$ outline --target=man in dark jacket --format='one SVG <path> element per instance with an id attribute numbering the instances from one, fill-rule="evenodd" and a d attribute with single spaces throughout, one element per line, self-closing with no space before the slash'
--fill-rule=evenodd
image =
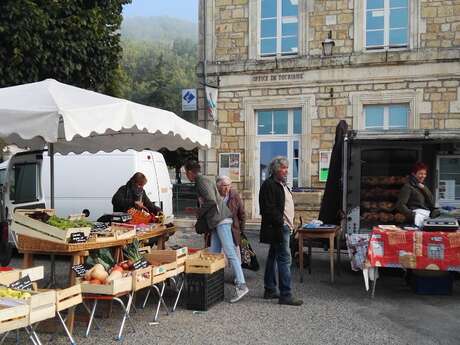
<path id="1" fill-rule="evenodd" d="M 144 187 L 147 182 L 147 179 L 144 174 L 137 172 L 129 180 L 126 185 L 120 187 L 113 197 L 112 199 L 113 209 L 114 212 L 127 212 L 131 208 L 136 208 L 140 210 L 145 210 L 150 213 L 157 215 L 161 210 L 160 208 L 155 206 L 150 200 L 146 194 Z"/>
<path id="2" fill-rule="evenodd" d="M 267 260 L 264 278 L 264 285 L 265 287 L 264 298 L 269 299 L 279 298 L 279 304 L 298 306 L 302 304 L 302 300 L 295 299 L 292 295 L 291 283 L 292 283 L 290 267 L 291 266 L 290 235 L 293 230 L 294 214 L 294 204 L 291 192 L 286 183 L 288 172 L 288 160 L 284 157 L 275 157 L 271 162 L 269 168 L 269 178 L 263 182 L 259 194 L 259 203 L 262 219 L 260 235 L 260 242 L 270 244 Z M 280 294 L 277 293 L 276 266 L 278 266 L 279 286 Z"/>

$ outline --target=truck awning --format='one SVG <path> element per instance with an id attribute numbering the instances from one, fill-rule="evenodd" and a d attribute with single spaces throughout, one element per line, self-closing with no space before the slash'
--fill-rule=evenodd
<path id="1" fill-rule="evenodd" d="M 437 142 L 450 141 L 456 141 L 460 142 L 460 129 L 443 130 L 441 129 L 414 129 L 412 130 L 409 129 L 405 130 L 372 131 L 364 130 L 352 130 L 348 132 L 348 136 L 349 140 L 357 141 L 378 140 L 405 141 L 422 141 L 426 142 L 433 141 Z"/>

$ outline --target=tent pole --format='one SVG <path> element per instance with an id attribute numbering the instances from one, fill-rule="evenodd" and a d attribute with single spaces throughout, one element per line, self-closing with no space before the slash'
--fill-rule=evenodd
<path id="1" fill-rule="evenodd" d="M 48 153 L 50 160 L 50 205 L 51 209 L 54 209 L 55 194 L 54 189 L 54 144 L 49 142 L 48 147 Z M 56 285 L 55 274 L 56 261 L 54 253 L 51 256 L 51 266 L 50 279 L 47 285 L 45 286 L 48 288 L 55 288 Z"/>
<path id="2" fill-rule="evenodd" d="M 53 210 L 54 208 L 55 199 L 54 182 L 54 144 L 50 143 L 48 148 L 48 152 L 50 159 L 50 206 Z"/>

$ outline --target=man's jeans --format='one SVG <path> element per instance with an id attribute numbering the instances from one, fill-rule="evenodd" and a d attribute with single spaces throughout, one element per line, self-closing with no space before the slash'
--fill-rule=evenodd
<path id="1" fill-rule="evenodd" d="M 245 280 L 241 265 L 241 262 L 238 257 L 236 250 L 236 246 L 234 245 L 231 227 L 233 225 L 230 223 L 217 225 L 217 229 L 212 232 L 211 237 L 211 242 L 210 251 L 214 253 L 221 253 L 222 248 L 232 268 L 234 273 L 235 279 L 237 284 L 245 284 Z"/>
<path id="2" fill-rule="evenodd" d="M 276 293 L 277 282 L 276 279 L 276 265 L 278 268 L 280 297 L 288 298 L 292 296 L 291 287 L 291 273 L 290 269 L 291 263 L 290 240 L 290 230 L 288 226 L 284 224 L 283 230 L 282 243 L 271 244 L 269 250 L 266 265 L 264 280 L 265 289 Z"/>

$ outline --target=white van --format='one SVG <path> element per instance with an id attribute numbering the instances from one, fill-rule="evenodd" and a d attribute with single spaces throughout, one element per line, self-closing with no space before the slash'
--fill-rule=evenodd
<path id="1" fill-rule="evenodd" d="M 135 172 L 141 172 L 145 175 L 148 181 L 144 188 L 149 199 L 157 206 L 161 208 L 167 217 L 173 217 L 172 190 L 172 185 L 163 155 L 157 152 L 145 150 L 141 152 L 129 150 L 125 152 L 115 151 L 109 153 L 101 152 L 94 154 L 85 153 L 81 154 L 55 155 L 54 181 L 55 189 L 55 208 L 58 215 L 63 216 L 80 213 L 86 209 L 90 212 L 90 219 L 95 220 L 106 213 L 111 213 L 113 209 L 111 199 L 120 186 L 125 185 Z M 45 154 L 42 175 L 42 183 L 46 198 L 46 205 L 50 207 L 50 194 L 49 157 Z"/>
<path id="2" fill-rule="evenodd" d="M 86 209 L 90 212 L 90 219 L 95 220 L 102 215 L 113 211 L 111 200 L 118 188 L 126 183 L 135 172 L 141 172 L 146 176 L 148 181 L 144 188 L 150 200 L 160 207 L 168 218 L 173 218 L 172 185 L 164 158 L 160 153 L 146 150 L 141 152 L 129 150 L 125 152 L 117 151 L 109 153 L 100 152 L 95 154 L 84 153 L 84 154 L 55 155 L 55 208 L 58 215 L 63 216 L 80 213 Z M 49 158 L 46 152 L 39 151 L 35 152 L 28 152 L 15 153 L 11 159 L 0 164 L 1 205 L 4 212 L 3 220 L 11 219 L 13 213 L 16 208 L 39 208 L 50 207 L 50 181 Z"/>
<path id="3" fill-rule="evenodd" d="M 9 222 L 13 213 L 16 208 L 45 208 L 45 201 L 41 181 L 41 169 L 43 158 L 43 152 L 39 151 L 29 152 L 16 153 L 11 159 L 0 164 L 0 239 L 0 265 L 7 265 L 11 256 L 12 244 L 14 240 L 9 231 Z"/>

